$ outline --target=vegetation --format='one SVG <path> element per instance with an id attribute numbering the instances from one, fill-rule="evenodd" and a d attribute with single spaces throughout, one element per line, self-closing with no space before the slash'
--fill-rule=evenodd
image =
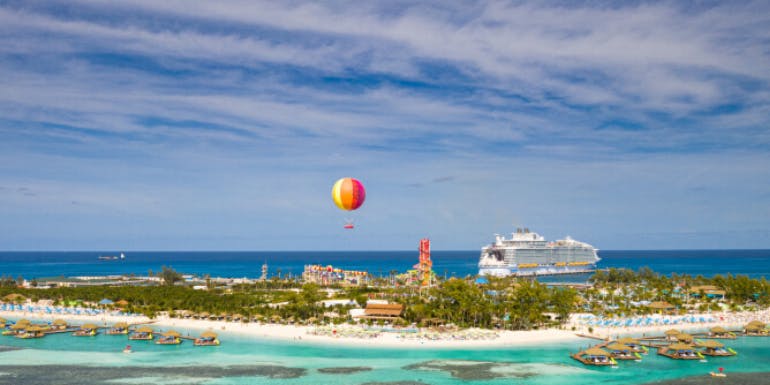
<path id="1" fill-rule="evenodd" d="M 592 286 L 585 288 L 549 287 L 534 280 L 490 277 L 486 283 L 478 284 L 470 278 L 464 279 L 450 278 L 429 289 L 420 290 L 414 287 L 394 287 L 391 280 L 384 280 L 374 287 L 324 287 L 295 280 L 274 278 L 254 284 L 241 284 L 223 287 L 206 278 L 206 290 L 196 290 L 182 282 L 182 276 L 171 268 L 164 266 L 156 275 L 161 278 L 159 284 L 140 286 L 104 286 L 37 288 L 21 288 L 22 278 L 0 277 L 0 297 L 7 302 L 50 300 L 56 305 L 77 303 L 98 308 L 100 299 L 108 298 L 117 303 L 124 311 L 140 313 L 153 317 L 162 311 L 176 316 L 182 311 L 220 315 L 241 314 L 244 319 L 259 318 L 314 322 L 329 321 L 337 323 L 350 321 L 348 314 L 351 308 L 365 305 L 369 298 L 380 298 L 405 305 L 402 324 L 436 321 L 460 326 L 520 330 L 561 325 L 574 311 L 588 311 L 605 315 L 626 314 L 648 314 L 657 310 L 646 305 L 653 301 L 665 301 L 673 305 L 678 312 L 715 310 L 724 308 L 737 309 L 770 305 L 770 286 L 766 280 L 730 275 L 709 278 L 675 274 L 667 277 L 645 268 L 636 271 L 613 269 L 598 272 L 591 278 Z M 724 298 L 714 299 L 692 289 L 708 284 L 724 291 Z M 351 299 L 353 304 L 325 307 L 321 301 L 329 298 Z"/>

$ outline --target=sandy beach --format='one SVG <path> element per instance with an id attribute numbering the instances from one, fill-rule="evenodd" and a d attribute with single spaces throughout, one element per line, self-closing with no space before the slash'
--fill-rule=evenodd
<path id="1" fill-rule="evenodd" d="M 660 335 L 666 330 L 674 328 L 684 331 L 696 331 L 719 325 L 736 331 L 751 320 L 759 319 L 766 322 L 770 320 L 770 310 L 760 312 L 722 313 L 709 314 L 716 322 L 694 323 L 675 325 L 658 325 L 619 327 L 594 327 L 590 334 L 588 327 L 580 322 L 581 314 L 573 315 L 569 323 L 560 329 L 553 328 L 541 330 L 519 331 L 496 331 L 473 329 L 440 333 L 426 329 L 411 333 L 383 332 L 352 324 L 317 326 L 288 325 L 267 323 L 252 323 L 172 318 L 162 316 L 152 319 L 142 316 L 119 316 L 106 314 L 92 315 L 60 315 L 23 311 L 0 311 L 0 317 L 11 319 L 30 318 L 49 322 L 59 317 L 75 324 L 90 322 L 106 326 L 120 321 L 132 324 L 151 323 L 158 329 L 178 329 L 194 335 L 199 331 L 208 330 L 245 335 L 253 337 L 296 342 L 390 348 L 406 347 L 435 349 L 440 348 L 496 348 L 579 341 L 579 334 L 589 334 L 603 338 L 615 338 L 628 335 L 640 336 Z"/>

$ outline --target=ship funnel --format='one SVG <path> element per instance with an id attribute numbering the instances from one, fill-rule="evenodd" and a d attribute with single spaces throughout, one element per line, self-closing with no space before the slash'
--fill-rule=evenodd
<path id="1" fill-rule="evenodd" d="M 525 227 L 524 232 L 528 234 L 529 232 L 530 234 L 530 231 L 527 227 L 526 229 Z"/>

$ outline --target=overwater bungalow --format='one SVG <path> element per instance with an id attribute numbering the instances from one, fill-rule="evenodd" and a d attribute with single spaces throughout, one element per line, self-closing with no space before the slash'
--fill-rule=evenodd
<path id="1" fill-rule="evenodd" d="M 129 335 L 129 340 L 152 340 L 154 336 L 152 327 L 147 326 L 142 326 Z"/>
<path id="2" fill-rule="evenodd" d="M 633 350 L 632 348 L 623 344 L 618 343 L 614 343 L 607 346 L 606 347 L 612 357 L 617 360 L 641 360 L 641 355 Z"/>
<path id="3" fill-rule="evenodd" d="M 68 324 L 65 320 L 61 319 L 55 319 L 51 324 L 51 328 L 54 330 L 63 330 L 67 329 L 68 325 Z"/>
<path id="4" fill-rule="evenodd" d="M 2 335 L 9 335 L 13 336 L 18 335 L 24 333 L 27 328 L 31 326 L 27 320 L 27 323 L 20 322 L 24 320 L 22 320 L 12 325 L 8 328 L 8 330 L 3 331 Z"/>
<path id="5" fill-rule="evenodd" d="M 595 347 L 570 355 L 574 359 L 586 365 L 597 366 L 611 366 L 616 365 L 616 361 L 611 357 L 610 353 L 600 348 Z"/>
<path id="6" fill-rule="evenodd" d="M 677 335 L 676 336 L 676 340 L 683 343 L 687 344 L 691 344 L 693 341 L 693 336 L 689 334 L 685 333 L 681 333 Z"/>
<path id="7" fill-rule="evenodd" d="M 692 345 L 681 343 L 675 343 L 665 347 L 660 347 L 658 350 L 658 354 L 674 359 L 683 360 L 699 360 L 704 357 L 694 349 Z"/>
<path id="8" fill-rule="evenodd" d="M 737 354 L 734 350 L 727 348 L 721 343 L 717 341 L 713 340 L 707 340 L 705 341 L 700 341 L 695 345 L 704 348 L 701 352 L 703 355 L 714 356 L 733 356 Z"/>
<path id="9" fill-rule="evenodd" d="M 211 331 L 203 332 L 199 338 L 195 339 L 194 344 L 196 346 L 218 346 L 220 343 L 218 339 L 217 340 L 218 335 Z"/>
<path id="10" fill-rule="evenodd" d="M 770 331 L 766 330 L 766 324 L 760 321 L 756 320 L 746 325 L 744 329 L 744 333 L 748 336 L 766 336 L 770 335 Z"/>
<path id="11" fill-rule="evenodd" d="M 98 328 L 100 328 L 96 325 L 91 323 L 88 323 L 81 326 L 80 329 L 72 333 L 73 336 L 83 337 L 88 336 L 94 336 L 98 334 Z"/>
<path id="12" fill-rule="evenodd" d="M 123 335 L 128 334 L 128 324 L 125 322 L 116 322 L 111 328 L 107 330 L 105 334 L 110 335 Z"/>
<path id="13" fill-rule="evenodd" d="M 708 337 L 706 338 L 728 339 L 736 339 L 736 335 L 733 333 L 728 331 L 724 328 L 720 326 L 715 326 L 717 327 L 713 327 L 709 330 Z"/>
<path id="14" fill-rule="evenodd" d="M 670 329 L 665 332 L 665 339 L 669 341 L 677 341 L 677 336 L 682 333 L 682 332 L 676 329 Z"/>
<path id="15" fill-rule="evenodd" d="M 638 340 L 630 337 L 625 337 L 616 341 L 617 343 L 622 344 L 631 348 L 633 352 L 638 353 L 645 354 L 649 351 L 645 346 L 641 345 Z"/>
<path id="16" fill-rule="evenodd" d="M 164 333 L 163 333 L 161 337 L 156 341 L 156 344 L 163 345 L 177 345 L 182 343 L 181 335 L 178 331 L 170 330 Z"/>
<path id="17" fill-rule="evenodd" d="M 16 335 L 17 338 L 25 339 L 36 338 L 41 338 L 45 336 L 44 331 L 48 329 L 42 327 L 38 325 L 29 325 L 21 332 Z"/>

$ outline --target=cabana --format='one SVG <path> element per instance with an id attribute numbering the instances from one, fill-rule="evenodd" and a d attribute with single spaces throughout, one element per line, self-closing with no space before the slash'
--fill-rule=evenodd
<path id="1" fill-rule="evenodd" d="M 55 319 L 52 323 L 51 325 L 53 330 L 64 330 L 68 328 L 68 324 L 65 320 L 61 319 Z"/>
<path id="2" fill-rule="evenodd" d="M 699 360 L 703 358 L 701 354 L 695 351 L 692 345 L 681 343 L 675 343 L 666 347 L 662 347 L 658 349 L 658 354 L 674 359 L 683 360 Z"/>
<path id="3" fill-rule="evenodd" d="M 631 337 L 625 337 L 615 341 L 618 343 L 627 346 L 637 353 L 641 353 L 646 354 L 648 351 L 646 347 L 640 344 L 638 340 Z"/>
<path id="4" fill-rule="evenodd" d="M 96 325 L 91 323 L 88 323 L 81 326 L 80 329 L 72 333 L 73 336 L 81 336 L 79 337 L 88 336 L 94 336 L 98 334 L 98 328 L 100 328 Z"/>
<path id="5" fill-rule="evenodd" d="M 766 324 L 760 321 L 756 320 L 746 325 L 744 329 L 744 333 L 748 336 L 769 336 L 768 330 L 765 330 Z"/>
<path id="6" fill-rule="evenodd" d="M 693 336 L 689 334 L 685 333 L 681 333 L 677 335 L 676 336 L 676 340 L 679 342 L 681 342 L 689 344 L 693 342 Z"/>
<path id="7" fill-rule="evenodd" d="M 201 336 L 194 341 L 194 346 L 218 346 L 220 343 L 217 338 L 218 336 L 215 332 L 211 331 L 206 331 L 201 334 Z"/>
<path id="8" fill-rule="evenodd" d="M 648 307 L 661 313 L 670 313 L 676 310 L 675 306 L 667 302 L 663 301 L 657 301 L 649 304 Z"/>
<path id="9" fill-rule="evenodd" d="M 600 348 L 595 347 L 571 355 L 572 358 L 586 365 L 597 366 L 611 366 L 616 365 L 616 361 L 609 355 L 611 354 Z"/>
<path id="10" fill-rule="evenodd" d="M 682 333 L 682 332 L 676 329 L 670 329 L 665 332 L 665 339 L 671 341 L 677 341 L 677 336 Z"/>
<path id="11" fill-rule="evenodd" d="M 17 334 L 16 337 L 22 339 L 37 338 L 41 338 L 45 336 L 44 331 L 46 330 L 38 325 L 30 325 L 22 332 Z"/>
<path id="12" fill-rule="evenodd" d="M 129 340 L 152 340 L 154 336 L 152 327 L 147 326 L 142 326 L 129 335 Z"/>
<path id="13" fill-rule="evenodd" d="M 164 333 L 163 333 L 161 337 L 156 341 L 156 344 L 163 345 L 177 345 L 182 343 L 181 335 L 178 331 L 170 330 Z"/>
<path id="14" fill-rule="evenodd" d="M 736 335 L 733 333 L 720 326 L 714 326 L 716 327 L 712 327 L 709 331 L 708 338 L 727 339 L 736 339 Z"/>
<path id="15" fill-rule="evenodd" d="M 630 347 L 623 344 L 617 343 L 607 345 L 606 349 L 609 350 L 612 357 L 619 360 L 640 360 L 641 356 Z"/>
<path id="16" fill-rule="evenodd" d="M 702 354 L 710 356 L 733 356 L 737 354 L 734 350 L 725 348 L 723 344 L 717 341 L 713 340 L 705 340 L 707 341 L 698 342 L 697 346 L 705 348 L 701 352 Z"/>
<path id="17" fill-rule="evenodd" d="M 128 334 L 128 324 L 125 322 L 117 322 L 105 333 L 108 335 L 123 335 Z"/>

